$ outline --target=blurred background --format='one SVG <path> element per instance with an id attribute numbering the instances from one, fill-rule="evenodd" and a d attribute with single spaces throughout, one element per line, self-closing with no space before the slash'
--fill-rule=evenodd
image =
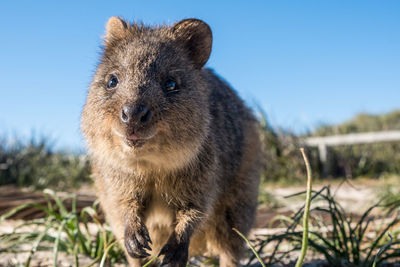
<path id="1" fill-rule="evenodd" d="M 319 225 L 339 225 L 344 233 L 349 233 L 349 240 L 326 246 L 326 261 L 336 266 L 345 259 L 357 265 L 360 259 L 365 259 L 365 266 L 371 266 L 371 258 L 385 243 L 386 230 L 391 229 L 397 248 L 384 250 L 382 261 L 392 258 L 399 262 L 400 218 L 392 215 L 400 204 L 400 1 L 394 1 L 167 1 L 5 1 L 1 3 L 0 30 L 0 215 L 11 211 L 20 204 L 29 204 L 8 217 L 15 219 L 43 218 L 43 210 L 58 220 L 53 232 L 67 226 L 66 234 L 71 240 L 58 239 L 60 246 L 67 256 L 74 254 L 98 262 L 107 243 L 98 233 L 95 239 L 89 231 L 80 248 L 90 244 L 94 249 L 77 250 L 74 225 L 89 223 L 77 217 L 76 211 L 91 211 L 92 220 L 99 224 L 99 229 L 112 239 L 112 234 L 97 218 L 94 190 L 91 185 L 90 164 L 79 128 L 81 112 L 89 85 L 101 52 L 105 24 L 110 16 L 120 16 L 132 22 L 143 22 L 150 25 L 165 24 L 170 25 L 182 19 L 194 17 L 204 20 L 212 27 L 214 37 L 212 54 L 206 66 L 213 69 L 230 84 L 253 110 L 259 118 L 265 161 L 262 178 L 256 227 L 261 229 L 278 226 L 274 216 L 288 215 L 300 208 L 304 195 L 295 194 L 305 188 L 305 167 L 299 148 L 305 147 L 313 169 L 314 189 L 324 191 L 322 199 L 329 201 L 329 216 L 333 219 L 337 216 L 347 218 L 338 223 L 318 214 L 312 219 Z M 0 224 L 0 240 L 13 241 L 0 248 L 0 252 L 9 253 L 7 262 L 22 261 L 14 251 L 22 251 L 20 246 L 42 237 L 41 231 L 16 237 L 11 234 L 16 224 L 11 222 L 11 227 Z M 354 234 L 365 232 L 369 223 L 375 219 L 367 208 L 381 200 L 386 210 L 374 214 L 383 220 L 369 230 L 368 240 Z M 53 191 L 47 189 L 77 193 L 74 198 L 63 198 L 63 207 Z M 125 262 L 121 249 L 112 249 L 109 262 Z M 290 226 L 283 219 L 284 229 L 296 229 L 301 210 L 290 221 L 295 222 Z M 46 203 L 40 191 L 44 190 L 49 208 L 32 209 L 31 204 Z M 355 240 L 354 247 L 366 244 L 364 250 L 355 249 L 350 256 L 347 244 Z M 49 242 L 48 251 L 53 250 L 54 234 L 43 236 Z M 345 238 L 333 230 L 326 235 L 333 240 Z M 352 218 L 361 218 L 357 225 L 361 230 L 351 230 Z M 276 255 L 274 251 L 268 263 L 279 262 Z M 317 259 L 321 249 L 325 244 L 316 243 Z M 283 236 L 293 244 L 294 236 Z M 259 243 L 260 251 L 270 243 Z M 6 264 L 4 257 L 0 266 L 15 266 Z M 64 218 L 76 221 L 66 224 Z M 339 202 L 344 208 L 335 209 Z M 293 252 L 300 247 L 295 243 Z M 294 193 L 295 198 L 285 198 Z M 73 209 L 68 215 L 66 209 Z"/>
<path id="2" fill-rule="evenodd" d="M 0 18 L 1 29 L 0 70 L 1 80 L 0 119 L 1 150 L 4 154 L 0 164 L 1 185 L 18 179 L 46 180 L 50 175 L 44 170 L 56 168 L 41 156 L 34 166 L 45 165 L 39 170 L 48 174 L 39 175 L 29 170 L 26 175 L 39 177 L 11 178 L 15 176 L 26 176 L 17 163 L 27 167 L 27 161 L 14 159 L 27 146 L 62 157 L 58 160 L 63 162 L 65 155 L 75 158 L 84 155 L 86 150 L 79 128 L 80 116 L 89 84 L 98 60 L 106 21 L 110 16 L 121 16 L 128 20 L 153 24 L 172 24 L 184 18 L 195 17 L 206 21 L 212 28 L 214 36 L 213 51 L 207 66 L 213 69 L 231 84 L 261 119 L 267 160 L 264 179 L 278 181 L 297 180 L 302 162 L 297 148 L 304 145 L 304 137 L 400 129 L 400 2 L 386 0 L 384 4 L 373 1 L 336 1 L 278 2 L 254 1 L 250 3 L 218 1 L 189 2 L 185 1 L 116 1 L 111 4 L 107 1 L 73 1 L 65 2 L 43 1 L 15 1 L 2 4 L 5 11 Z M 327 147 L 327 161 L 321 162 L 321 150 L 310 147 L 314 168 L 319 176 L 341 177 L 368 176 L 378 177 L 385 173 L 399 173 L 400 165 L 398 142 Z M 72 158 L 68 158 L 68 163 L 59 163 L 68 167 Z"/>

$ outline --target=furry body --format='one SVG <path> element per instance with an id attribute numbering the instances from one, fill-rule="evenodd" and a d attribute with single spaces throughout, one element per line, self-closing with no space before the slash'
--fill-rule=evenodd
<path id="1" fill-rule="evenodd" d="M 232 230 L 233 226 L 246 235 L 250 230 L 257 205 L 261 152 L 256 119 L 231 88 L 210 70 L 203 68 L 210 54 L 212 37 L 210 28 L 203 22 L 195 19 L 184 20 L 170 27 L 165 26 L 153 28 L 135 24 L 131 25 L 120 19 L 113 17 L 108 22 L 103 56 L 93 79 L 82 115 L 82 129 L 91 154 L 98 197 L 113 231 L 126 249 L 130 266 L 139 266 L 151 257 L 160 253 L 163 265 L 185 266 L 189 256 L 198 255 L 219 256 L 221 266 L 237 266 L 245 242 Z"/>

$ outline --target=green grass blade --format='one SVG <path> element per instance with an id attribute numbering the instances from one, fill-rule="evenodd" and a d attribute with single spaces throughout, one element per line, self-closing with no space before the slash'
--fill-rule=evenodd
<path id="1" fill-rule="evenodd" d="M 44 206 L 39 204 L 33 203 L 26 203 L 28 204 L 23 204 L 14 208 L 1 216 L 0 217 L 0 222 L 1 222 L 9 218 L 19 212 L 27 208 L 35 208 L 44 212 L 48 215 L 55 215 L 53 212 Z"/>
<path id="2" fill-rule="evenodd" d="M 158 259 L 158 256 L 157 255 L 155 256 L 142 266 L 143 267 L 147 267 L 153 262 Z"/>
<path id="3" fill-rule="evenodd" d="M 310 164 L 307 156 L 305 152 L 304 148 L 300 148 L 306 166 L 307 176 L 307 189 L 304 214 L 303 217 L 303 234 L 301 251 L 300 256 L 296 263 L 295 267 L 301 267 L 307 252 L 308 247 L 309 229 L 310 206 L 311 204 L 312 182 L 312 173 Z"/>
<path id="4" fill-rule="evenodd" d="M 106 261 L 106 259 L 110 250 L 117 242 L 118 241 L 115 241 L 110 244 L 108 246 L 104 251 L 99 267 L 104 267 L 104 265 Z"/>
<path id="5" fill-rule="evenodd" d="M 252 251 L 257 258 L 260 263 L 263 266 L 261 267 L 265 267 L 265 265 L 259 255 L 254 248 L 248 239 L 239 231 L 235 228 L 232 228 L 232 230 L 236 232 L 240 237 L 244 239 L 249 246 Z"/>
<path id="6" fill-rule="evenodd" d="M 27 260 L 25 264 L 25 267 L 29 267 L 33 256 L 36 252 L 39 245 L 42 240 L 47 233 L 48 230 L 52 227 L 54 223 L 52 222 L 53 218 L 51 217 L 49 217 L 46 224 L 46 228 L 40 233 L 34 242 L 31 250 Z"/>
<path id="7" fill-rule="evenodd" d="M 379 250 L 374 259 L 372 267 L 376 267 L 377 261 L 380 255 L 390 247 L 393 241 L 393 239 L 389 232 L 388 235 L 390 239 L 390 241 L 384 246 Z"/>
<path id="8" fill-rule="evenodd" d="M 58 253 L 59 245 L 61 237 L 62 231 L 68 219 L 66 218 L 65 218 L 60 225 L 58 229 L 56 238 L 55 243 L 53 249 L 53 266 L 56 267 L 57 267 Z"/>
<path id="9" fill-rule="evenodd" d="M 63 217 L 67 216 L 68 212 L 65 206 L 62 201 L 53 190 L 49 189 L 44 189 L 43 193 L 52 197 L 59 209 L 62 216 Z"/>
<path id="10" fill-rule="evenodd" d="M 370 247 L 369 251 L 366 257 L 366 261 L 368 261 L 371 256 L 374 249 L 376 248 L 380 241 L 389 230 L 390 228 L 399 222 L 399 218 L 397 217 L 400 215 L 397 215 L 392 221 L 392 222 L 387 225 L 379 236 L 378 236 Z"/>

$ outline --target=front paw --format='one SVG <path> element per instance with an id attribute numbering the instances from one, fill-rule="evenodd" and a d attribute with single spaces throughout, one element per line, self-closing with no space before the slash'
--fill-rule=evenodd
<path id="1" fill-rule="evenodd" d="M 177 238 L 171 237 L 168 241 L 166 245 L 162 248 L 159 254 L 160 257 L 160 255 L 164 255 L 164 257 L 161 266 L 170 267 L 185 267 L 187 263 L 188 259 L 188 254 L 189 242 L 187 241 L 179 241 L 175 239 Z"/>
<path id="2" fill-rule="evenodd" d="M 148 231 L 145 225 L 140 223 L 135 226 L 129 225 L 125 226 L 124 240 L 124 244 L 127 251 L 130 256 L 134 258 L 145 258 L 151 255 L 145 251 L 147 250 L 151 250 L 149 243 L 152 244 Z"/>

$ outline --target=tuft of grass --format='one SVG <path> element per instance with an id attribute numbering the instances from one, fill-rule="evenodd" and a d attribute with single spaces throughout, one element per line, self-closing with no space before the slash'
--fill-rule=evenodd
<path id="1" fill-rule="evenodd" d="M 99 203 L 95 203 L 91 206 L 86 207 L 78 214 L 76 211 L 76 196 L 72 194 L 64 198 L 60 198 L 53 190 L 47 189 L 43 191 L 47 199 L 47 205 L 31 204 L 25 204 L 14 209 L 0 217 L 1 222 L 16 213 L 28 207 L 33 207 L 45 212 L 46 216 L 43 218 L 25 222 L 16 227 L 13 232 L 0 235 L 0 250 L 4 252 L 24 252 L 23 246 L 32 246 L 24 266 L 29 267 L 37 251 L 48 251 L 53 253 L 53 266 L 58 266 L 58 258 L 60 251 L 69 255 L 73 255 L 74 261 L 74 266 L 79 266 L 79 256 L 85 256 L 93 260 L 87 267 L 99 264 L 103 267 L 106 262 L 111 264 L 125 262 L 125 257 L 123 251 L 117 244 L 114 236 L 108 226 L 101 222 L 97 209 Z M 63 203 L 68 199 L 72 199 L 72 207 L 69 211 Z M 22 230 L 25 226 L 34 227 L 33 231 Z"/>
<path id="2" fill-rule="evenodd" d="M 330 266 L 363 266 L 368 267 L 374 264 L 378 265 L 386 261 L 398 261 L 400 258 L 400 233 L 399 229 L 400 223 L 399 209 L 398 208 L 400 203 L 397 201 L 384 205 L 382 200 L 369 208 L 359 217 L 348 214 L 345 211 L 335 199 L 331 192 L 329 187 L 325 187 L 318 191 L 312 191 L 311 200 L 313 200 L 313 206 L 310 210 L 310 217 L 312 224 L 309 231 L 310 236 L 308 240 L 310 250 L 319 255 L 323 256 Z M 304 232 L 297 229 L 301 228 L 300 220 L 305 213 L 306 205 L 302 207 L 290 218 L 282 220 L 282 224 L 287 228 L 283 233 L 270 236 L 260 240 L 256 246 L 257 253 L 261 254 L 267 245 L 272 244 L 276 245 L 271 253 L 270 251 L 268 265 L 276 263 L 283 263 L 290 254 L 301 249 L 304 236 Z M 381 213 L 388 210 L 390 212 L 381 217 L 376 217 L 373 212 L 380 208 Z M 393 234 L 393 240 L 388 243 L 385 237 L 390 230 Z M 290 197 L 307 193 L 301 192 Z M 249 264 L 255 258 L 250 258 Z"/>
<path id="3" fill-rule="evenodd" d="M 306 193 L 305 208 L 303 216 L 303 233 L 301 249 L 300 255 L 296 263 L 295 267 L 301 267 L 307 252 L 308 247 L 309 229 L 309 224 L 310 208 L 312 197 L 311 199 L 312 187 L 312 173 L 310 164 L 307 156 L 304 149 L 302 147 L 300 150 L 304 161 L 306 166 L 307 176 L 307 186 Z M 261 258 L 259 254 L 262 250 L 256 251 L 254 247 L 248 239 L 240 232 L 234 228 L 233 229 L 241 238 L 245 240 L 254 255 L 262 266 L 262 267 L 266 266 Z M 250 260 L 248 264 L 252 261 Z"/>

